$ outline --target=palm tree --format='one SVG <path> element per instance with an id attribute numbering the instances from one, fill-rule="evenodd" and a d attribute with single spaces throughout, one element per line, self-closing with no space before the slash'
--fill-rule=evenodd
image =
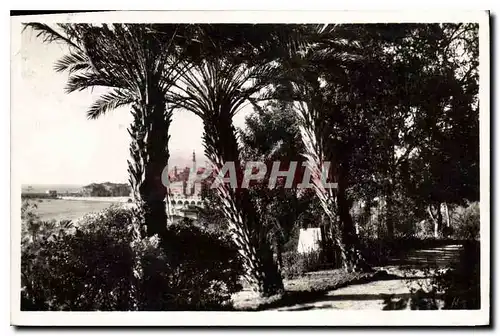
<path id="1" fill-rule="evenodd" d="M 128 161 L 129 180 L 136 200 L 144 211 L 144 215 L 149 235 L 160 232 L 167 222 L 167 191 L 162 182 L 162 172 L 167 165 L 169 157 L 168 144 L 172 110 L 167 104 L 166 95 L 175 80 L 175 75 L 183 72 L 179 68 L 180 63 L 174 41 L 180 27 L 173 25 L 114 24 L 110 26 L 105 24 L 98 26 L 86 24 L 58 24 L 55 28 L 39 23 L 30 23 L 25 26 L 34 29 L 45 42 L 62 42 L 69 48 L 69 52 L 55 63 L 55 70 L 69 74 L 66 90 L 69 93 L 99 86 L 109 88 L 107 92 L 97 99 L 90 107 L 87 113 L 89 119 L 95 119 L 113 109 L 126 105 L 131 105 L 133 121 L 128 130 L 132 140 L 130 147 L 131 161 Z"/>
<path id="2" fill-rule="evenodd" d="M 273 72 L 273 67 L 269 64 L 249 64 L 248 59 L 236 57 L 229 52 L 222 52 L 223 47 L 217 46 L 218 41 L 214 41 L 215 49 L 221 53 L 207 55 L 201 60 L 195 60 L 192 68 L 181 76 L 176 86 L 177 90 L 171 93 L 170 98 L 176 107 L 193 112 L 203 120 L 204 126 L 203 140 L 205 149 L 205 154 L 216 171 L 221 171 L 226 162 L 234 162 L 239 187 L 243 175 L 240 148 L 232 121 L 233 116 L 240 110 L 250 97 L 265 86 Z M 243 259 L 246 280 L 253 288 L 264 296 L 271 295 L 283 290 L 283 284 L 274 260 L 265 226 L 261 221 L 247 189 L 231 187 L 224 183 L 219 183 L 216 192 L 231 233 Z M 219 176 L 219 182 L 223 176 Z"/>
<path id="3" fill-rule="evenodd" d="M 304 155 L 308 168 L 311 172 L 311 180 L 313 188 L 330 223 L 332 237 L 340 252 L 342 267 L 351 271 L 370 269 L 360 253 L 356 234 L 350 213 L 350 206 L 346 196 L 347 182 L 346 162 L 340 152 L 341 144 L 331 138 L 332 125 L 328 123 L 328 119 L 320 115 L 320 110 L 315 107 L 314 98 L 306 102 L 297 103 L 297 111 L 301 120 L 300 131 L 305 149 Z M 336 189 L 325 187 L 323 176 L 326 162 L 330 163 L 328 174 L 337 185 Z M 309 97 L 313 97 L 317 94 L 310 92 L 304 94 Z M 319 90 L 319 86 L 313 86 L 313 90 Z"/>
<path id="4" fill-rule="evenodd" d="M 350 203 L 346 195 L 349 172 L 349 153 L 346 149 L 342 134 L 344 126 L 343 113 L 353 113 L 344 107 L 349 98 L 345 93 L 349 87 L 350 70 L 355 69 L 367 59 L 364 51 L 354 37 L 359 35 L 352 32 L 355 28 L 315 26 L 307 26 L 295 44 L 298 48 L 287 57 L 280 60 L 283 69 L 280 77 L 275 80 L 275 84 L 261 99 L 278 99 L 292 101 L 299 120 L 299 128 L 304 147 L 303 155 L 311 175 L 312 187 L 330 224 L 331 236 L 339 250 L 343 267 L 348 270 L 366 270 L 370 269 L 360 252 L 358 239 L 350 212 Z M 337 184 L 336 188 L 326 188 L 324 182 L 325 173 Z M 330 163 L 329 171 L 324 172 L 326 162 Z M 286 40 L 282 45 L 286 48 L 288 44 Z"/>

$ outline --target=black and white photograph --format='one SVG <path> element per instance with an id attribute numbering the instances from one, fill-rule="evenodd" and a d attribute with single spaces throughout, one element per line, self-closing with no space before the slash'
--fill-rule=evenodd
<path id="1" fill-rule="evenodd" d="M 11 17 L 11 325 L 204 325 L 455 326 L 488 325 L 490 321 L 490 102 L 489 12 L 363 12 L 269 13 L 115 12 L 33 15 Z"/>

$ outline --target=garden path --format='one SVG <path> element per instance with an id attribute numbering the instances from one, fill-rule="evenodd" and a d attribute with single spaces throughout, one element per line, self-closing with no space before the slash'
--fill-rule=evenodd
<path id="1" fill-rule="evenodd" d="M 411 287 L 418 288 L 428 285 L 430 279 L 424 270 L 427 269 L 446 268 L 450 263 L 457 262 L 461 248 L 461 245 L 447 245 L 442 247 L 414 250 L 409 252 L 396 258 L 391 259 L 387 265 L 378 269 L 387 271 L 388 274 L 402 277 L 398 279 L 379 280 L 363 284 L 352 285 L 327 292 L 323 295 L 312 302 L 303 303 L 272 309 L 280 311 L 301 311 L 315 309 L 334 309 L 357 310 L 382 310 L 385 295 L 392 295 L 396 300 L 409 298 Z"/>

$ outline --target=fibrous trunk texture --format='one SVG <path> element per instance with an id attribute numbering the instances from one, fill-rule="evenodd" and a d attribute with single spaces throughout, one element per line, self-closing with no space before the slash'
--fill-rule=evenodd
<path id="1" fill-rule="evenodd" d="M 129 179 L 136 202 L 142 208 L 148 236 L 161 233 L 167 225 L 167 213 L 168 199 L 167 187 L 162 180 L 163 170 L 167 167 L 169 158 L 168 143 L 169 137 L 168 133 L 172 115 L 171 111 L 166 109 L 165 101 L 157 95 L 149 102 L 134 104 L 132 113 L 133 120 L 128 132 L 132 139 L 130 147 L 131 159 L 128 163 Z"/>
<path id="2" fill-rule="evenodd" d="M 334 157 L 334 153 L 325 154 L 324 146 L 324 142 L 329 141 L 327 135 L 331 132 L 325 132 L 326 128 L 317 123 L 316 117 L 312 108 L 302 104 L 298 110 L 301 122 L 300 127 L 301 137 L 304 144 L 305 150 L 304 156 L 306 159 L 307 168 L 311 171 L 311 183 L 314 190 L 330 223 L 332 237 L 334 244 L 338 247 L 341 258 L 342 267 L 349 271 L 366 271 L 371 269 L 360 252 L 358 239 L 350 212 L 350 205 L 346 196 L 346 180 L 347 176 L 345 170 L 342 166 L 343 162 L 335 162 Z M 329 161 L 332 174 L 335 178 L 333 182 L 337 182 L 337 188 L 332 188 L 326 187 L 328 172 L 324 163 Z"/>
<path id="3" fill-rule="evenodd" d="M 229 115 L 220 114 L 212 118 L 204 117 L 204 138 L 205 152 L 213 167 L 219 173 L 226 162 L 234 162 L 237 179 L 237 188 L 232 188 L 229 184 L 221 182 L 222 176 L 217 176 L 215 183 L 218 184 L 216 189 L 221 208 L 228 222 L 231 234 L 239 250 L 245 271 L 244 277 L 251 287 L 263 296 L 269 296 L 283 291 L 283 283 L 274 260 L 272 250 L 265 234 L 265 229 L 261 223 L 247 189 L 240 188 L 242 176 L 242 169 L 239 157 L 239 150 L 234 128 Z"/>

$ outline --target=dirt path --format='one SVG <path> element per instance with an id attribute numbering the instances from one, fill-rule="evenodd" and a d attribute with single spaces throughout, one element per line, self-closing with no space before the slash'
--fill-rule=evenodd
<path id="1" fill-rule="evenodd" d="M 328 292 L 323 296 L 312 302 L 300 304 L 274 309 L 280 311 L 299 311 L 315 309 L 338 309 L 361 310 L 382 310 L 385 295 L 394 295 L 395 299 L 409 298 L 410 288 L 414 287 L 419 288 L 428 284 L 431 278 L 425 277 L 424 268 L 434 269 L 447 267 L 451 263 L 457 261 L 461 247 L 460 245 L 449 245 L 441 247 L 423 250 L 414 250 L 399 258 L 395 258 L 386 266 L 379 268 L 387 271 L 388 273 L 404 277 L 403 279 L 374 281 L 366 284 L 353 285 Z"/>

